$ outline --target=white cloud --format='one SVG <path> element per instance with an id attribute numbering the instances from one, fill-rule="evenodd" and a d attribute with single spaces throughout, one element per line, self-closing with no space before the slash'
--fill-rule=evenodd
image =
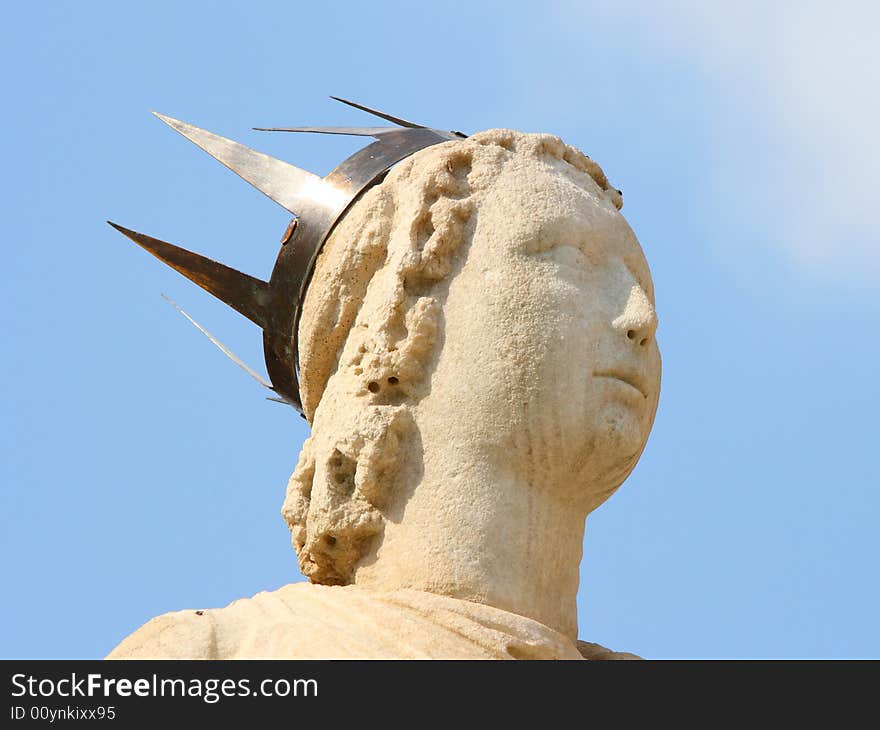
<path id="1" fill-rule="evenodd" d="M 880 61 L 880 3 L 873 0 L 829 3 L 697 2 L 671 0 L 663 3 L 617 1 L 600 13 L 576 3 L 567 7 L 601 29 L 607 41 L 622 43 L 646 56 L 646 62 L 682 62 L 700 65 L 731 88 L 726 100 L 713 100 L 718 163 L 714 173 L 720 198 L 726 201 L 797 262 L 817 271 L 844 273 L 859 271 L 873 277 L 880 272 Z M 764 153 L 751 158 L 737 152 L 725 152 L 725 141 L 735 137 L 739 129 L 748 130 Z"/>

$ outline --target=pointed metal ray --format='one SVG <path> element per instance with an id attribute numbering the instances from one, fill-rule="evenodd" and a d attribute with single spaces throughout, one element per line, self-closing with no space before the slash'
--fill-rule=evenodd
<path id="1" fill-rule="evenodd" d="M 108 221 L 112 227 L 213 295 L 242 314 L 256 324 L 265 329 L 269 318 L 268 307 L 270 300 L 270 289 L 267 283 L 200 255 L 174 245 L 128 229 Z"/>
<path id="2" fill-rule="evenodd" d="M 289 132 L 297 132 L 330 134 L 374 137 L 378 139 L 381 135 L 396 131 L 398 127 L 343 127 L 339 126 L 321 127 L 304 126 L 302 127 L 282 127 L 260 128 L 258 127 L 252 128 L 256 131 Z"/>
<path id="3" fill-rule="evenodd" d="M 400 126 L 412 128 L 425 128 L 425 126 L 397 117 L 391 115 L 355 102 L 331 95 L 330 98 L 391 122 Z"/>
<path id="4" fill-rule="evenodd" d="M 317 199 L 332 205 L 341 194 L 317 175 L 247 147 L 234 141 L 153 111 L 153 114 L 294 215 L 300 215 Z M 338 204 L 343 205 L 345 201 L 339 199 Z"/>
<path id="5" fill-rule="evenodd" d="M 205 328 L 201 325 L 165 293 L 161 293 L 162 297 L 200 331 L 233 362 L 237 365 L 261 385 L 265 388 L 275 393 L 274 389 L 270 383 L 258 373 L 238 357 L 226 346 L 215 337 Z M 277 394 L 266 399 L 288 405 L 292 405 L 288 400 Z"/>
<path id="6" fill-rule="evenodd" d="M 175 309 L 200 331 L 231 360 L 261 385 L 272 391 L 272 387 L 270 383 L 239 358 L 227 347 L 202 326 L 173 300 L 163 292 L 161 296 Z"/>

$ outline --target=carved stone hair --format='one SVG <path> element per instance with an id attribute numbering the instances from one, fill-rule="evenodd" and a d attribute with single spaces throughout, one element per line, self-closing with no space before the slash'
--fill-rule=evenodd
<path id="1" fill-rule="evenodd" d="M 352 581 L 356 563 L 369 551 L 371 540 L 383 528 L 383 509 L 392 492 L 415 430 L 411 409 L 427 392 L 427 373 L 435 359 L 444 287 L 460 256 L 466 252 L 473 234 L 472 215 L 481 192 L 490 188 L 502 167 L 520 155 L 558 165 L 561 160 L 586 175 L 620 208 L 621 192 L 611 187 L 599 166 L 579 151 L 550 135 L 490 129 L 461 141 L 448 142 L 420 151 L 391 170 L 384 182 L 368 191 L 338 224 L 319 257 L 303 309 L 299 335 L 303 408 L 313 427 L 289 483 L 282 513 L 290 528 L 302 573 L 315 583 L 344 584 Z"/>

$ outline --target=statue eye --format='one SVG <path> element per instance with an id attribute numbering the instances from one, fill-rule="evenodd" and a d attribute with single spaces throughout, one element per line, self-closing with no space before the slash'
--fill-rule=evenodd
<path id="1" fill-rule="evenodd" d="M 567 243 L 555 245 L 532 255 L 539 260 L 548 262 L 574 269 L 581 272 L 590 266 L 583 252 L 577 245 Z"/>

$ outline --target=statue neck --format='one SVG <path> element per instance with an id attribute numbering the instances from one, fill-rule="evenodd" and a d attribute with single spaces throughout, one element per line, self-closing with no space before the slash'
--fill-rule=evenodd
<path id="1" fill-rule="evenodd" d="M 485 604 L 537 620 L 573 640 L 577 639 L 577 592 L 586 511 L 573 500 L 561 497 L 571 485 L 537 484 L 510 471 L 509 460 L 474 454 L 448 443 L 425 451 L 423 463 L 406 470 L 394 500 L 382 510 L 386 516 L 384 534 L 357 567 L 354 583 L 377 591 L 410 588 Z"/>

